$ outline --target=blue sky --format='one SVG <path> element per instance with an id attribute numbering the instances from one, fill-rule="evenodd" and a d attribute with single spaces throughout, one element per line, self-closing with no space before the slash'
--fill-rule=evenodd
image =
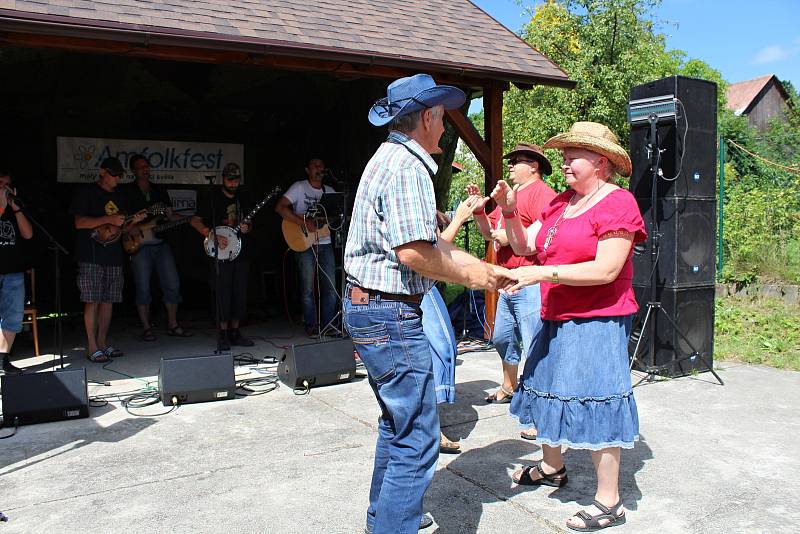
<path id="1" fill-rule="evenodd" d="M 684 50 L 690 58 L 701 59 L 722 73 L 724 79 L 729 82 L 743 81 L 774 73 L 780 80 L 789 80 L 800 91 L 800 0 L 760 0 L 756 2 L 740 0 L 664 0 L 656 12 L 656 18 L 661 21 L 659 32 L 667 35 L 667 48 Z M 514 0 L 471 0 L 512 31 L 518 31 L 527 20 L 523 15 L 524 9 Z M 542 1 L 523 0 L 524 5 L 535 6 Z"/>

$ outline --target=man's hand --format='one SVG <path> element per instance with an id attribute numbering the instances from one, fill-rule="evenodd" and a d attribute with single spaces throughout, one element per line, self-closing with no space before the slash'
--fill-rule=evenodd
<path id="1" fill-rule="evenodd" d="M 7 192 L 5 188 L 1 188 L 3 189 L 0 189 L 0 209 L 5 210 L 7 207 L 9 203 L 8 197 L 7 196 Z"/>
<path id="2" fill-rule="evenodd" d="M 252 229 L 252 227 L 250 223 L 242 223 L 240 227 L 240 231 L 244 234 L 245 234 L 249 233 Z"/>
<path id="3" fill-rule="evenodd" d="M 466 284 L 469 289 L 483 289 L 492 291 L 512 286 L 517 281 L 513 273 L 507 269 L 495 265 L 484 263 L 475 263 L 466 266 L 467 282 Z"/>
<path id="4" fill-rule="evenodd" d="M 146 210 L 143 210 L 133 215 L 132 222 L 133 223 L 135 224 L 140 222 L 144 220 L 147 216 L 147 214 Z"/>
<path id="5" fill-rule="evenodd" d="M 492 239 L 496 242 L 501 246 L 509 246 L 509 241 L 505 229 L 496 229 L 491 231 Z"/>
<path id="6" fill-rule="evenodd" d="M 436 212 L 437 226 L 440 228 L 444 228 L 449 225 L 451 221 L 446 214 L 438 210 Z"/>
<path id="7" fill-rule="evenodd" d="M 504 180 L 500 180 L 495 187 L 491 194 L 491 197 L 504 212 L 513 212 L 516 208 L 516 196 L 519 185 L 517 185 L 512 189 Z"/>
<path id="8" fill-rule="evenodd" d="M 217 236 L 215 235 L 216 239 L 216 242 L 218 246 L 219 250 L 225 250 L 228 246 L 228 239 L 224 236 Z"/>
<path id="9" fill-rule="evenodd" d="M 105 216 L 105 223 L 110 224 L 114 226 L 120 226 L 120 227 L 124 224 L 125 220 L 125 216 L 118 214 L 110 215 Z"/>
<path id="10" fill-rule="evenodd" d="M 314 219 L 312 218 L 308 218 L 304 219 L 305 226 L 308 232 L 311 233 L 316 233 L 318 228 L 316 223 Z"/>

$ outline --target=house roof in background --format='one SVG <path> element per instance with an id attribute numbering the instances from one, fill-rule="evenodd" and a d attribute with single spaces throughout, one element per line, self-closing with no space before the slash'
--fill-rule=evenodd
<path id="1" fill-rule="evenodd" d="M 734 111 L 738 115 L 748 112 L 751 106 L 756 98 L 770 81 L 774 79 L 778 88 L 782 93 L 785 99 L 789 98 L 783 86 L 774 74 L 771 74 L 750 80 L 734 83 L 728 86 L 726 91 L 727 103 L 727 108 Z"/>
<path id="2" fill-rule="evenodd" d="M 468 77 L 516 83 L 524 85 L 541 84 L 574 87 L 564 71 L 482 10 L 468 0 L 232 0 L 223 1 L 177 0 L 152 1 L 144 0 L 0 0 L 0 19 L 7 31 L 111 40 L 135 41 L 144 37 L 146 43 L 170 43 L 180 46 L 240 50 L 258 54 L 319 58 L 357 63 L 453 73 Z"/>

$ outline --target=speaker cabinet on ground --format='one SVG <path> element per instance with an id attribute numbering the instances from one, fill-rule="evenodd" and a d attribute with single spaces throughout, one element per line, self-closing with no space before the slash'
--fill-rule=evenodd
<path id="1" fill-rule="evenodd" d="M 339 340 L 301 345 L 292 345 L 288 348 L 279 362 L 278 371 L 278 377 L 286 385 L 293 388 L 302 388 L 328 385 L 350 381 L 355 375 L 355 363 L 353 343 L 350 339 Z"/>
<path id="2" fill-rule="evenodd" d="M 229 353 L 186 357 L 162 358 L 158 381 L 161 400 L 164 406 L 234 399 L 236 386 L 235 381 L 233 356 Z"/>
<path id="3" fill-rule="evenodd" d="M 679 76 L 672 76 L 637 86 L 631 90 L 630 99 L 635 100 L 672 94 L 680 101 L 678 119 L 661 123 L 657 126 L 661 158 L 661 167 L 664 178 L 658 178 L 657 197 L 702 198 L 714 198 L 716 193 L 717 113 L 717 86 L 712 82 Z M 630 142 L 630 151 L 633 167 L 633 172 L 630 179 L 630 191 L 638 198 L 650 197 L 652 186 L 652 173 L 650 169 L 650 159 L 647 151 L 649 123 L 641 123 L 631 127 Z"/>
<path id="4" fill-rule="evenodd" d="M 89 417 L 86 371 L 81 369 L 65 369 L 52 372 L 30 373 L 18 375 L 5 375 L 0 378 L 0 385 L 2 389 L 3 421 L 5 426 L 21 425 Z"/>
<path id="5" fill-rule="evenodd" d="M 681 288 L 712 285 L 715 281 L 716 257 L 716 202 L 712 199 L 694 199 L 661 198 L 657 200 L 657 224 L 661 235 L 655 272 L 657 285 L 673 288 Z M 636 198 L 650 237 L 642 248 L 638 246 L 633 257 L 634 273 L 633 283 L 640 285 L 649 284 L 652 269 L 651 254 L 653 231 L 651 227 L 651 198 Z"/>
<path id="6" fill-rule="evenodd" d="M 693 354 L 690 344 L 704 357 L 709 364 L 713 366 L 713 353 L 715 290 L 714 286 L 682 289 L 658 287 L 657 297 L 666 313 L 673 320 L 689 342 L 683 339 L 664 314 L 654 309 L 651 313 L 656 319 L 656 340 L 654 354 L 649 354 L 649 325 L 643 332 L 641 329 L 650 296 L 650 286 L 633 286 L 640 309 L 634 319 L 632 332 L 629 342 L 629 351 L 632 356 L 637 341 L 641 335 L 639 369 L 663 367 L 662 375 L 681 376 L 697 371 L 701 372 L 707 369 L 696 357 L 680 360 Z"/>

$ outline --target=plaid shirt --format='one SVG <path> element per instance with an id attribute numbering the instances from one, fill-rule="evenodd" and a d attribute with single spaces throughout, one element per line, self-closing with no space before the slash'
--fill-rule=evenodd
<path id="1" fill-rule="evenodd" d="M 381 145 L 368 163 L 362 175 L 356 195 L 345 253 L 344 266 L 350 282 L 361 287 L 389 293 L 416 295 L 426 293 L 433 284 L 433 280 L 419 275 L 400 262 L 394 248 L 415 241 L 426 241 L 435 245 L 437 238 L 435 195 L 431 178 L 424 165 L 408 149 L 419 155 L 434 173 L 438 168 L 427 152 L 415 141 L 396 131 L 392 131 L 387 142 Z"/>

